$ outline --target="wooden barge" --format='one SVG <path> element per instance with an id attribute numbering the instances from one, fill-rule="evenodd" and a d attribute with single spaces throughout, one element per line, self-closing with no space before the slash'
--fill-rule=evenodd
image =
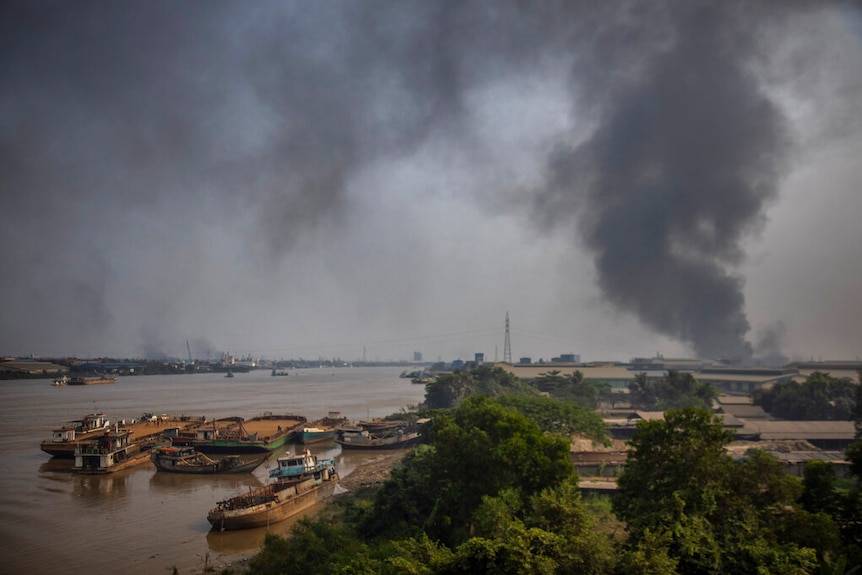
<path id="1" fill-rule="evenodd" d="M 68 421 L 66 426 L 53 430 L 51 439 L 41 442 L 40 446 L 41 450 L 57 458 L 71 459 L 75 457 L 75 451 L 78 445 L 103 435 L 111 428 L 111 424 L 104 413 L 92 413 L 79 420 Z M 193 428 L 205 422 L 203 417 L 182 416 L 178 417 L 163 416 L 144 421 L 126 422 L 121 420 L 120 427 L 131 432 L 136 442 L 141 444 L 146 448 L 162 442 L 163 438 L 169 438 Z"/>
<path id="2" fill-rule="evenodd" d="M 338 477 L 334 469 L 324 469 L 309 476 L 305 475 L 295 479 L 274 482 L 219 502 L 208 514 L 207 519 L 214 530 L 235 530 L 262 527 L 285 520 L 295 515 L 332 495 Z"/>
<path id="3" fill-rule="evenodd" d="M 281 415 L 265 414 L 248 420 L 238 417 L 220 419 L 197 426 L 194 430 L 179 434 L 171 440 L 174 446 L 192 446 L 198 451 L 207 455 L 220 454 L 268 453 L 284 445 L 291 436 L 307 422 L 306 417 L 291 414 Z"/>

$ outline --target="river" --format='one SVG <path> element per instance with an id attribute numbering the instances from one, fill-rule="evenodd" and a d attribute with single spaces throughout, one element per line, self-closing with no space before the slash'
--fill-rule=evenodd
<path id="1" fill-rule="evenodd" d="M 112 421 L 135 418 L 146 412 L 214 418 L 232 416 L 252 417 L 266 412 L 300 414 L 312 421 L 335 410 L 354 421 L 392 414 L 424 400 L 424 387 L 399 377 L 401 368 L 351 368 L 291 370 L 287 377 L 272 377 L 267 369 L 237 374 L 232 379 L 218 373 L 170 376 L 121 376 L 115 384 L 54 387 L 48 379 L 0 381 L 0 455 L 0 537 L 3 542 L 0 572 L 40 574 L 121 572 L 128 574 L 202 573 L 208 566 L 219 568 L 256 553 L 268 532 L 287 534 L 293 520 L 265 528 L 236 532 L 212 532 L 205 514 L 220 500 L 266 482 L 268 469 L 283 449 L 251 474 L 191 476 L 157 472 L 151 463 L 104 476 L 71 474 L 72 461 L 53 459 L 38 448 L 41 441 L 51 437 L 51 430 L 94 411 L 106 413 Z M 327 443 L 311 449 L 320 456 L 335 458 L 337 471 L 344 477 L 373 454 L 342 451 L 336 443 Z M 292 454 L 298 446 L 286 446 Z"/>

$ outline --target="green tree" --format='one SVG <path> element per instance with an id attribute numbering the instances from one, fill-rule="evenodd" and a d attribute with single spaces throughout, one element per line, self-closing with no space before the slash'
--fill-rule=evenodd
<path id="1" fill-rule="evenodd" d="M 569 382 L 569 378 L 565 376 L 558 370 L 550 370 L 552 371 L 540 373 L 534 380 L 535 385 L 541 392 L 553 394 L 557 389 L 564 386 Z"/>
<path id="2" fill-rule="evenodd" d="M 813 512 L 824 512 L 831 515 L 835 513 L 837 504 L 836 483 L 835 466 L 830 462 L 819 460 L 814 460 L 806 463 L 803 470 L 804 488 L 801 500 L 806 510 Z"/>
<path id="3" fill-rule="evenodd" d="M 761 452 L 751 452 L 743 462 L 735 464 L 724 449 L 733 436 L 722 428 L 721 420 L 705 409 L 686 408 L 666 411 L 664 420 L 640 422 L 630 443 L 627 467 L 619 480 L 613 507 L 618 516 L 627 523 L 629 538 L 624 563 L 647 573 L 653 568 L 647 559 L 664 562 L 664 555 L 676 562 L 679 573 L 808 573 L 816 563 L 815 549 L 801 540 L 798 518 L 816 519 L 826 526 L 830 524 L 827 516 L 805 514 L 795 506 L 801 490 L 798 480 L 786 476 L 777 460 Z M 831 548 L 835 540 L 824 537 L 819 542 Z"/>
<path id="4" fill-rule="evenodd" d="M 637 423 L 637 431 L 629 443 L 626 468 L 618 480 L 618 490 L 613 502 L 614 510 L 618 517 L 627 522 L 631 532 L 638 535 L 650 528 L 654 533 L 663 525 L 672 525 L 681 502 L 685 504 L 687 512 L 702 515 L 713 511 L 719 498 L 726 490 L 732 462 L 725 450 L 733 435 L 723 429 L 719 419 L 705 410 L 687 408 L 666 412 L 663 420 L 644 421 Z"/>
<path id="5" fill-rule="evenodd" d="M 674 370 L 668 370 L 667 375 L 655 381 L 650 380 L 645 373 L 638 373 L 633 382 L 629 384 L 629 398 L 631 406 L 650 411 L 662 411 L 670 409 L 681 409 L 685 407 L 697 407 L 710 409 L 717 395 L 717 389 L 710 384 L 698 381 L 691 373 Z"/>
<path id="6" fill-rule="evenodd" d="M 503 394 L 511 393 L 522 394 L 536 394 L 535 389 L 521 381 L 518 377 L 500 367 L 484 365 L 471 372 L 458 370 L 450 374 L 442 374 L 426 385 L 425 404 L 429 409 L 444 409 L 458 406 L 463 400 L 472 395 L 485 395 L 494 397 Z"/>
<path id="7" fill-rule="evenodd" d="M 582 435 L 597 441 L 603 442 L 607 440 L 607 436 L 604 424 L 600 416 L 594 411 L 586 408 L 576 403 L 561 401 L 541 396 L 519 395 L 502 395 L 497 398 L 497 402 L 503 406 L 514 410 L 535 422 L 542 431 L 568 437 L 574 434 Z"/>
<path id="8" fill-rule="evenodd" d="M 569 443 L 563 439 L 544 434 L 534 422 L 485 396 L 468 397 L 453 413 L 436 416 L 427 434 L 430 445 L 405 462 L 384 485 L 378 493 L 373 510 L 364 526 L 364 532 L 377 535 L 396 532 L 413 534 L 420 529 L 436 540 L 449 544 L 460 543 L 469 538 L 472 516 L 484 497 L 495 495 L 505 488 L 516 489 L 526 497 L 557 484 L 574 473 L 569 456 Z"/>
<path id="9" fill-rule="evenodd" d="M 358 575 L 380 573 L 380 564 L 368 554 L 368 548 L 348 530 L 334 526 L 324 521 L 311 521 L 306 519 L 298 522 L 293 528 L 289 538 L 267 533 L 262 550 L 249 563 L 249 575 L 263 575 L 298 572 L 308 575 L 329 575 L 339 569 L 349 566 L 349 572 Z"/>
<path id="10" fill-rule="evenodd" d="M 849 380 L 835 378 L 824 372 L 814 372 L 802 383 L 793 381 L 777 385 L 767 390 L 760 390 L 753 395 L 754 403 L 763 407 L 765 411 L 779 418 L 793 420 L 852 420 L 857 409 L 857 401 L 858 387 Z"/>

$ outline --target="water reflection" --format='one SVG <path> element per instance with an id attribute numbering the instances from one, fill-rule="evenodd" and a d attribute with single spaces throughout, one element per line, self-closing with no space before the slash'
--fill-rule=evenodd
<path id="1" fill-rule="evenodd" d="M 85 502 L 90 502 L 94 505 L 98 503 L 100 497 L 105 496 L 121 496 L 126 494 L 129 477 L 128 473 L 114 473 L 116 474 L 98 475 L 74 475 L 72 494 L 74 498 L 79 498 Z"/>
<path id="2" fill-rule="evenodd" d="M 151 477 L 149 483 L 151 490 L 157 493 L 162 492 L 193 491 L 203 487 L 233 490 L 241 489 L 245 486 L 257 487 L 263 485 L 262 480 L 252 473 L 232 474 L 219 474 L 205 475 L 162 472 L 154 472 Z"/>
<path id="3" fill-rule="evenodd" d="M 74 463 L 74 459 L 65 459 L 52 457 L 52 458 L 46 461 L 39 466 L 39 472 L 43 474 L 52 473 L 71 473 Z"/>

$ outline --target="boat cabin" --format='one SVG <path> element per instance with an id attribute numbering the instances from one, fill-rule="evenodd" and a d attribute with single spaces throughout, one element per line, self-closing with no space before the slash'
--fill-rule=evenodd
<path id="1" fill-rule="evenodd" d="M 269 476 L 275 478 L 286 478 L 297 477 L 314 473 L 318 471 L 323 467 L 329 467 L 333 464 L 331 459 L 320 461 L 307 448 L 302 454 L 291 456 L 282 456 L 277 459 L 277 467 L 269 472 Z"/>
<path id="2" fill-rule="evenodd" d="M 76 446 L 74 470 L 88 472 L 96 472 L 110 469 L 129 458 L 130 450 L 133 446 L 130 439 L 131 431 L 123 429 L 117 429 L 90 441 L 82 442 Z"/>

